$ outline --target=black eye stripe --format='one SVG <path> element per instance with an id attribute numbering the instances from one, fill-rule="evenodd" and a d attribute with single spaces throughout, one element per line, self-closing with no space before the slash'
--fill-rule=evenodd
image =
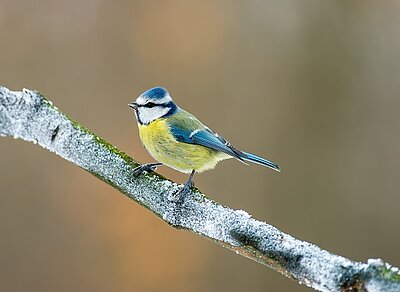
<path id="1" fill-rule="evenodd" d="M 140 104 L 137 106 L 142 107 L 149 108 L 158 107 L 156 106 L 161 107 L 173 107 L 176 105 L 171 101 L 170 101 L 166 103 L 158 103 L 148 102 L 144 104 Z"/>
<path id="2" fill-rule="evenodd" d="M 149 108 L 151 108 L 157 106 L 159 105 L 151 102 L 149 102 L 144 105 L 142 106 Z"/>

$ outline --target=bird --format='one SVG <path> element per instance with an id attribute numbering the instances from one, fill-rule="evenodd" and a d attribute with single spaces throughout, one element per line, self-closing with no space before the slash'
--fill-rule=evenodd
<path id="1" fill-rule="evenodd" d="M 176 193 L 173 200 L 178 200 L 186 195 L 190 190 L 193 184 L 193 177 L 196 173 L 200 173 L 207 170 L 213 169 L 217 163 L 225 159 L 234 158 L 243 163 L 250 162 L 264 166 L 276 171 L 280 173 L 281 170 L 278 164 L 256 155 L 239 150 L 221 136 L 202 123 L 198 118 L 181 108 L 175 103 L 167 90 L 163 87 L 154 87 L 140 94 L 134 102 L 129 103 L 135 114 L 140 138 L 147 152 L 158 162 L 143 164 L 133 169 L 133 175 L 138 176 L 144 171 L 148 172 L 155 171 L 158 166 L 165 165 L 180 172 L 190 174 L 188 179 L 181 190 Z"/>

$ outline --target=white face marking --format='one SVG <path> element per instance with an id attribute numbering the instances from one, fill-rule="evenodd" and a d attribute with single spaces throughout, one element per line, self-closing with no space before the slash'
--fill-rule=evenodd
<path id="1" fill-rule="evenodd" d="M 136 103 L 139 105 L 144 105 L 148 102 L 150 101 L 156 104 L 165 104 L 173 100 L 169 94 L 166 94 L 163 98 L 154 100 L 148 98 L 148 97 L 141 95 L 137 98 Z"/>
<path id="2" fill-rule="evenodd" d="M 138 117 L 137 117 L 139 121 L 143 124 L 148 124 L 157 119 L 160 118 L 166 114 L 167 114 L 170 109 L 169 107 L 156 106 L 151 108 L 141 107 L 138 108 L 138 114 L 137 112 Z"/>
<path id="3" fill-rule="evenodd" d="M 168 94 L 167 94 L 161 99 L 157 100 L 157 102 L 155 103 L 160 104 L 165 104 L 171 101 L 172 101 L 172 99 L 170 95 Z"/>

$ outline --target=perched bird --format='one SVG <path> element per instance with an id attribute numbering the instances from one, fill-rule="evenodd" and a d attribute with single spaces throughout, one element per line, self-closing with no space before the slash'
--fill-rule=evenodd
<path id="1" fill-rule="evenodd" d="M 185 173 L 190 173 L 189 178 L 181 191 L 176 194 L 176 200 L 188 192 L 192 184 L 192 180 L 195 172 L 202 172 L 214 168 L 219 161 L 230 158 L 235 158 L 244 163 L 247 161 L 265 166 L 280 172 L 280 168 L 277 164 L 258 156 L 237 149 L 215 132 L 206 126 L 193 115 L 182 109 L 174 103 L 170 95 L 166 89 L 162 87 L 156 87 L 148 90 L 143 93 L 133 102 L 128 105 L 134 110 L 137 119 L 140 138 L 146 149 L 153 158 L 159 162 L 155 163 L 144 164 L 134 169 L 134 175 L 138 175 L 144 171 L 154 171 L 158 166 L 166 165 L 178 171 Z"/>

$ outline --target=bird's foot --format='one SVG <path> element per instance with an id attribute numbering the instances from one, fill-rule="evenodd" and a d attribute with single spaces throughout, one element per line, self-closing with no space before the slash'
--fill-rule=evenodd
<path id="1" fill-rule="evenodd" d="M 190 190 L 194 185 L 193 181 L 188 182 L 190 183 L 185 183 L 185 184 L 182 188 L 182 189 L 170 195 L 168 198 L 170 201 L 175 202 L 183 201 L 187 194 L 190 193 Z"/>
<path id="2" fill-rule="evenodd" d="M 134 176 L 139 176 L 142 172 L 146 171 L 147 172 L 154 172 L 157 168 L 158 166 L 163 165 L 160 163 L 151 163 L 147 164 L 144 164 L 139 166 L 135 168 L 134 168 L 132 172 Z"/>

